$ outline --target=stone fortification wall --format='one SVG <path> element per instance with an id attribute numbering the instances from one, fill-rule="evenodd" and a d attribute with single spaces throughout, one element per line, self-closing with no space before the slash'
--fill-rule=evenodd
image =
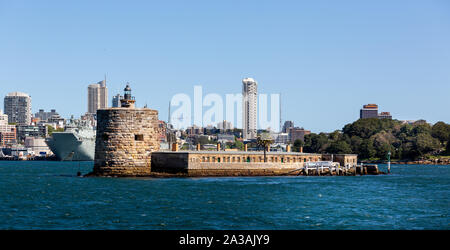
<path id="1" fill-rule="evenodd" d="M 145 176 L 150 175 L 151 169 L 151 152 L 159 150 L 159 136 L 158 115 L 158 111 L 145 108 L 111 108 L 107 109 L 101 109 L 97 111 L 97 127 L 94 170 L 92 174 L 99 176 Z"/>
<path id="2" fill-rule="evenodd" d="M 290 161 L 284 160 L 290 155 L 293 157 L 312 157 L 318 160 L 318 155 L 313 154 L 309 155 L 305 154 L 276 154 L 277 159 L 268 158 L 272 162 L 265 162 L 260 161 L 261 154 L 257 153 L 216 153 L 212 152 L 208 153 L 182 152 L 154 152 L 152 155 L 152 173 L 163 173 L 182 174 L 186 176 L 255 176 L 278 175 L 297 175 L 304 164 L 303 158 L 299 158 L 295 163 L 292 159 Z M 246 159 L 252 160 L 248 163 Z M 271 160 L 276 160 L 276 162 Z"/>

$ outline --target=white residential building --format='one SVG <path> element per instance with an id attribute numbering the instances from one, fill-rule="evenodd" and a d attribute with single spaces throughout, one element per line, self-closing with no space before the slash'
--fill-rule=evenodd
<path id="1" fill-rule="evenodd" d="M 242 93 L 243 99 L 243 106 L 242 110 L 243 114 L 243 139 L 255 139 L 257 135 L 257 83 L 254 79 L 250 78 L 246 78 L 242 80 L 243 85 L 243 89 Z"/>
<path id="2" fill-rule="evenodd" d="M 0 126 L 4 125 L 8 125 L 8 115 L 7 115 L 2 112 L 4 111 L 0 109 Z"/>

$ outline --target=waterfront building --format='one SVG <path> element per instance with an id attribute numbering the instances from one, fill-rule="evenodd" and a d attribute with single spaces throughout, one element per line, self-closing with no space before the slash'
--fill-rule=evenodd
<path id="1" fill-rule="evenodd" d="M 9 123 L 15 123 L 19 125 L 30 125 L 32 116 L 31 109 L 31 97 L 27 94 L 20 92 L 12 92 L 7 95 L 4 99 L 4 107 L 5 113 L 8 117 Z"/>
<path id="2" fill-rule="evenodd" d="M 294 127 L 294 122 L 292 121 L 285 121 L 284 126 L 283 124 L 282 132 L 284 133 L 288 133 L 290 128 Z"/>
<path id="3" fill-rule="evenodd" d="M 112 107 L 121 107 L 120 99 L 122 98 L 120 94 L 118 94 L 112 97 Z"/>
<path id="4" fill-rule="evenodd" d="M 154 173 L 162 173 L 175 174 L 187 176 L 263 176 L 280 175 L 299 175 L 301 170 L 306 166 L 313 164 L 331 164 L 330 162 L 338 162 L 340 166 L 347 169 L 356 167 L 357 163 L 357 155 L 352 154 L 328 155 L 292 152 L 277 152 L 271 151 L 266 153 L 259 151 L 222 151 L 218 146 L 216 151 L 178 151 L 177 147 L 173 147 L 171 151 L 158 151 L 152 153 L 152 160 L 151 171 Z M 211 145 L 212 150 L 216 145 Z M 205 149 L 209 145 L 203 145 Z M 327 159 L 328 162 L 322 162 Z"/>
<path id="5" fill-rule="evenodd" d="M 9 144 L 15 144 L 16 142 L 16 131 L 15 126 L 11 126 L 10 128 L 10 132 L 0 132 L 0 146 L 4 147 L 5 146 Z"/>
<path id="6" fill-rule="evenodd" d="M 0 111 L 0 146 L 4 146 L 8 144 L 12 144 L 16 142 L 16 126 L 14 125 L 9 125 L 8 122 L 8 115 L 4 114 L 3 113 L 1 109 Z"/>
<path id="7" fill-rule="evenodd" d="M 24 141 L 26 137 L 40 137 L 44 138 L 48 136 L 48 130 L 47 126 L 43 125 L 18 125 L 17 128 L 17 139 L 20 143 Z"/>
<path id="8" fill-rule="evenodd" d="M 89 85 L 88 88 L 88 113 L 94 114 L 96 113 L 98 109 L 103 109 L 108 107 L 108 96 L 106 84 L 106 80 L 104 80 L 97 83 Z"/>
<path id="9" fill-rule="evenodd" d="M 305 134 L 306 135 L 311 133 L 311 131 L 307 130 L 306 130 L 303 128 L 294 127 L 289 129 L 289 134 L 290 142 L 293 143 L 297 140 L 299 139 L 303 141 L 304 141 Z"/>
<path id="10" fill-rule="evenodd" d="M 36 137 L 25 137 L 24 144 L 27 149 L 31 150 L 31 154 L 38 155 L 48 155 L 52 152 L 51 151 L 45 142 L 45 140 L 44 138 Z"/>
<path id="11" fill-rule="evenodd" d="M 7 125 L 0 125 L 0 146 L 4 146 L 8 144 L 12 144 L 16 143 L 17 140 L 16 139 L 17 134 L 16 133 L 16 127 L 15 125 L 11 125 L 5 124 Z"/>
<path id="12" fill-rule="evenodd" d="M 243 110 L 242 108 L 243 116 L 243 138 L 246 140 L 255 139 L 257 135 L 257 83 L 254 79 L 250 78 L 246 78 L 242 80 L 243 85 L 243 89 L 242 93 L 243 99 Z"/>

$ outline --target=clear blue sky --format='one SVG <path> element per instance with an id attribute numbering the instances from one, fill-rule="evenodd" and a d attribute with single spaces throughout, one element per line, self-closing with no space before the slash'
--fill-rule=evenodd
<path id="1" fill-rule="evenodd" d="M 368 103 L 377 103 L 382 111 L 390 111 L 396 119 L 425 119 L 430 122 L 443 121 L 450 123 L 450 1 L 401 1 L 243 1 L 44 1 L 0 0 L 0 106 L 3 110 L 3 96 L 10 92 L 21 91 L 31 95 L 33 110 L 56 108 L 65 118 L 72 114 L 78 116 L 87 111 L 87 85 L 102 80 L 106 73 L 110 95 L 121 92 L 126 81 L 131 82 L 138 104 L 160 110 L 160 119 L 166 120 L 169 99 L 176 93 L 193 94 L 193 85 L 203 85 L 203 93 L 241 93 L 241 80 L 247 76 L 258 80 L 260 93 L 282 93 L 283 120 L 293 120 L 295 124 L 316 132 L 340 129 L 346 124 L 358 119 L 361 106 Z"/>

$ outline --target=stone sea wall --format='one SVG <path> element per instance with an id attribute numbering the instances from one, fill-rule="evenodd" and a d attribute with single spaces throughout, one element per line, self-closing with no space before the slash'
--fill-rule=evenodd
<path id="1" fill-rule="evenodd" d="M 331 172 L 327 169 L 323 170 L 311 170 L 306 173 L 304 167 L 306 162 L 304 159 L 312 159 L 317 162 L 322 158 L 317 154 L 289 153 L 283 153 L 267 154 L 268 162 L 261 161 L 263 155 L 259 152 L 206 152 L 187 151 L 183 152 L 152 152 L 152 176 L 160 176 L 164 177 L 177 176 L 187 176 L 191 177 L 210 176 L 272 176 L 295 175 L 351 175 L 355 174 L 355 165 L 351 166 L 341 173 Z M 342 155 L 343 159 L 348 162 L 353 161 L 355 155 Z M 242 159 L 249 159 L 249 162 Z"/>

